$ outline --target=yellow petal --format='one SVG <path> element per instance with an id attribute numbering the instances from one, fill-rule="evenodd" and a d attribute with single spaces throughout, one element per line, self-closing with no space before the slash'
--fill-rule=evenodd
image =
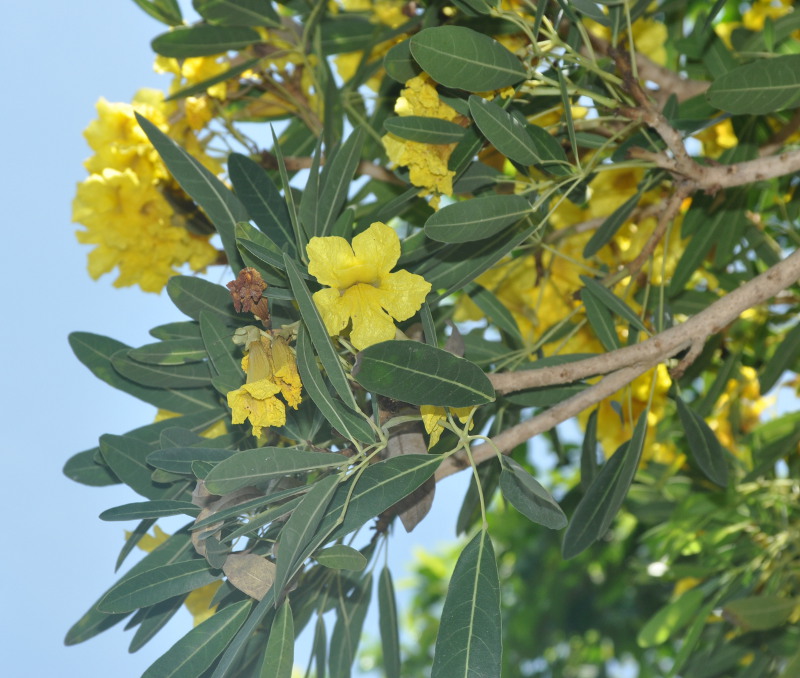
<path id="1" fill-rule="evenodd" d="M 357 282 L 372 282 L 391 271 L 399 258 L 401 249 L 399 238 L 392 228 L 380 222 L 374 222 L 368 229 L 353 238 L 352 248 L 356 258 L 359 262 L 373 268 L 374 274 L 371 279 L 360 280 Z"/>
<path id="2" fill-rule="evenodd" d="M 442 423 L 445 419 L 445 411 L 443 407 L 424 405 L 420 408 L 422 420 L 426 431 L 429 435 L 429 448 L 434 447 L 439 440 L 443 429 Z"/>
<path id="3" fill-rule="evenodd" d="M 359 284 L 348 289 L 340 298 L 340 306 L 352 320 L 352 330 L 349 338 L 354 347 L 360 350 L 377 343 L 393 339 L 396 333 L 395 327 L 391 317 L 381 307 L 381 292 L 371 285 Z"/>
<path id="4" fill-rule="evenodd" d="M 389 274 L 382 278 L 379 289 L 380 293 L 380 302 L 383 308 L 394 318 L 401 321 L 409 318 L 418 311 L 431 289 L 431 284 L 422 277 L 404 270 Z"/>
<path id="5" fill-rule="evenodd" d="M 350 317 L 339 290 L 334 288 L 326 288 L 313 294 L 313 299 L 326 327 L 328 333 L 332 336 L 338 335 L 346 326 Z"/>
<path id="6" fill-rule="evenodd" d="M 309 258 L 309 273 L 315 277 L 320 284 L 336 288 L 347 287 L 341 284 L 341 272 L 350 269 L 357 263 L 350 244 L 343 238 L 336 236 L 328 237 L 312 237 L 306 247 L 306 251 Z"/>

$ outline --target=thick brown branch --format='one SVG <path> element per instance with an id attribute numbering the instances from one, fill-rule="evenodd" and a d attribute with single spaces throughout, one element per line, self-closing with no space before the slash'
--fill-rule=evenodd
<path id="1" fill-rule="evenodd" d="M 736 319 L 744 311 L 776 295 L 800 279 L 800 249 L 787 258 L 718 300 L 702 311 L 685 322 L 662 332 L 643 342 L 591 358 L 553 367 L 488 375 L 496 391 L 502 394 L 530 388 L 569 383 L 592 376 L 611 373 L 634 365 L 651 365 L 671 357 L 714 334 Z"/>

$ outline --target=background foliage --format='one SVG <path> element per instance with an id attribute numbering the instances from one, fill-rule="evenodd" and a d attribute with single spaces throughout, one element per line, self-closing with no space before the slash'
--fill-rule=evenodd
<path id="1" fill-rule="evenodd" d="M 119 567 L 137 545 L 149 552 L 68 631 L 67 644 L 82 642 L 126 619 L 138 650 L 186 603 L 199 623 L 144 675 L 290 675 L 296 633 L 316 629 L 308 674 L 350 675 L 370 600 L 379 602 L 381 648 L 373 653 L 387 675 L 584 675 L 604 675 L 620 657 L 636 663 L 640 676 L 794 675 L 797 667 L 797 413 L 765 419 L 768 390 L 795 387 L 798 348 L 795 313 L 798 134 L 798 16 L 791 3 L 491 3 L 326 3 L 194 2 L 200 21 L 186 21 L 174 0 L 136 1 L 167 28 L 153 40 L 157 69 L 173 76 L 168 94 L 141 90 L 130 105 L 102 101 L 85 135 L 93 152 L 72 206 L 93 278 L 117 269 L 116 285 L 166 292 L 187 319 L 155 327 L 153 343 L 135 349 L 107 337 L 76 331 L 69 340 L 78 359 L 107 383 L 159 408 L 158 420 L 74 455 L 64 467 L 69 478 L 94 487 L 123 482 L 145 499 L 107 510 L 104 520 L 138 520 L 118 558 Z M 423 642 L 401 649 L 391 572 L 380 561 L 396 517 L 409 530 L 426 517 L 437 480 L 472 465 L 474 478 L 456 527 L 467 535 L 449 570 L 422 565 L 409 623 Z M 232 268 L 230 289 L 178 272 L 216 265 Z M 585 435 L 579 444 L 562 441 L 553 426 L 576 415 Z M 531 466 L 526 441 L 548 439 L 548 471 Z M 179 514 L 191 520 L 172 536 L 159 531 L 157 519 Z"/>

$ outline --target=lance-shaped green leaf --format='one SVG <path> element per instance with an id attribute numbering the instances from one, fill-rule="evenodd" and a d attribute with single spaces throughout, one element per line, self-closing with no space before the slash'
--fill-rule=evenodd
<path id="1" fill-rule="evenodd" d="M 689 622 L 693 619 L 703 601 L 705 594 L 702 589 L 696 588 L 683 593 L 680 597 L 661 608 L 646 622 L 637 635 L 637 644 L 642 648 L 655 647 L 664 643 L 671 638 Z"/>
<path id="2" fill-rule="evenodd" d="M 193 276 L 174 276 L 167 282 L 167 293 L 172 301 L 180 311 L 195 320 L 199 320 L 201 312 L 205 311 L 219 316 L 227 325 L 242 325 L 245 318 L 235 311 L 229 290 L 224 287 Z"/>
<path id="3" fill-rule="evenodd" d="M 633 326 L 647 335 L 648 330 L 640 318 L 629 306 L 606 287 L 594 279 L 581 274 L 580 278 L 586 287 L 596 298 L 601 303 L 611 312 L 628 321 Z"/>
<path id="4" fill-rule="evenodd" d="M 484 137 L 501 153 L 518 164 L 526 166 L 541 163 L 541 158 L 534 142 L 526 130 L 526 125 L 497 104 L 484 98 L 473 95 L 469 99 L 470 113 Z"/>
<path id="5" fill-rule="evenodd" d="M 797 324 L 788 332 L 783 340 L 777 347 L 775 352 L 765 365 L 759 377 L 760 389 L 762 394 L 768 392 L 786 370 L 791 369 L 800 358 L 800 324 Z"/>
<path id="6" fill-rule="evenodd" d="M 211 583 L 220 578 L 220 573 L 215 574 L 209 567 L 205 559 L 195 559 L 163 565 L 123 580 L 109 590 L 98 603 L 98 609 L 103 612 L 114 613 L 128 612 L 138 608 L 152 605 L 177 595 L 188 592 Z"/>
<path id="7" fill-rule="evenodd" d="M 317 308 L 295 262 L 285 254 L 284 258 L 291 287 L 296 299 L 305 327 L 330 381 L 338 395 L 342 398 L 343 402 L 354 411 L 359 411 L 337 353 L 333 345 Z"/>
<path id="8" fill-rule="evenodd" d="M 195 362 L 178 365 L 162 365 L 150 363 L 141 363 L 132 359 L 128 355 L 128 351 L 123 349 L 112 356 L 112 365 L 116 371 L 124 377 L 143 386 L 158 388 L 189 389 L 206 387 L 211 384 L 211 376 L 207 362 Z"/>
<path id="9" fill-rule="evenodd" d="M 487 404 L 495 399 L 494 390 L 487 376 L 476 364 L 436 347 L 413 341 L 386 341 L 369 347 L 359 353 L 352 373 L 359 383 L 369 391 L 411 404 L 459 407 Z"/>
<path id="10" fill-rule="evenodd" d="M 257 226 L 280 247 L 287 247 L 291 254 L 297 253 L 288 208 L 278 188 L 263 168 L 248 157 L 233 152 L 229 157 L 228 168 L 236 194 Z"/>
<path id="11" fill-rule="evenodd" d="M 467 28 L 454 26 L 440 26 L 422 30 L 411 38 L 410 51 L 417 63 L 437 82 L 445 86 L 472 92 L 481 92 L 503 88 L 518 83 L 527 76 L 527 72 L 518 59 L 502 45 L 490 37 Z"/>
<path id="12" fill-rule="evenodd" d="M 148 333 L 152 336 L 163 341 L 185 339 L 200 339 L 199 327 L 197 323 L 190 321 L 178 321 L 157 326 L 151 329 Z"/>
<path id="13" fill-rule="evenodd" d="M 606 350 L 611 351 L 621 347 L 621 343 L 616 331 L 616 326 L 612 316 L 606 305 L 588 288 L 584 288 L 581 292 L 581 298 L 584 304 L 586 316 L 592 329 L 600 340 Z"/>
<path id="14" fill-rule="evenodd" d="M 368 574 L 349 594 L 341 596 L 336 603 L 337 619 L 331 637 L 329 661 L 330 674 L 331 678 L 350 678 L 352 665 L 355 659 L 360 641 L 364 622 L 371 598 L 372 588 L 372 575 Z"/>
<path id="15" fill-rule="evenodd" d="M 128 351 L 128 356 L 138 362 L 160 365 L 180 365 L 202 361 L 207 357 L 203 341 L 194 339 L 178 339 L 158 342 L 142 346 Z"/>
<path id="16" fill-rule="evenodd" d="M 216 375 L 220 382 L 237 387 L 245 381 L 245 376 L 241 366 L 241 349 L 233 343 L 231 330 L 217 315 L 201 310 L 200 317 L 201 336 L 207 353 Z"/>
<path id="17" fill-rule="evenodd" d="M 230 670 L 240 657 L 247 643 L 252 637 L 253 632 L 260 624 L 265 623 L 271 626 L 270 613 L 274 612 L 275 600 L 272 587 L 253 609 L 247 619 L 237 632 L 226 648 L 215 668 L 210 678 L 224 678 L 231 675 Z"/>
<path id="18" fill-rule="evenodd" d="M 317 553 L 314 557 L 321 565 L 331 569 L 338 569 L 354 571 L 361 571 L 366 567 L 367 561 L 366 557 L 358 550 L 344 544 L 335 544 Z"/>
<path id="19" fill-rule="evenodd" d="M 209 491 L 220 495 L 228 493 L 245 486 L 258 484 L 274 478 L 282 477 L 289 474 L 301 473 L 350 464 L 350 459 L 346 456 L 332 453 L 301 450 L 293 448 L 262 447 L 250 450 L 241 451 L 217 464 L 206 476 L 205 483 Z"/>
<path id="20" fill-rule="evenodd" d="M 475 284 L 469 286 L 474 289 L 468 290 L 469 297 L 483 312 L 489 320 L 499 329 L 507 333 L 513 342 L 519 346 L 523 344 L 523 339 L 516 321 L 511 313 L 505 305 L 491 292 L 487 289 L 479 285 Z"/>
<path id="21" fill-rule="evenodd" d="M 630 216 L 641 198 L 642 192 L 642 188 L 637 193 L 621 205 L 610 215 L 605 220 L 593 235 L 584 247 L 583 258 L 590 258 L 600 250 L 605 244 L 609 242 L 623 224 Z"/>
<path id="22" fill-rule="evenodd" d="M 563 556 L 568 559 L 577 555 L 606 533 L 623 502 L 637 469 L 643 448 L 647 427 L 647 411 L 643 411 L 640 416 L 634 429 L 631 440 L 621 445 L 601 469 L 578 504 L 565 534 L 562 549 Z"/>
<path id="23" fill-rule="evenodd" d="M 703 473 L 713 482 L 723 487 L 727 486 L 728 476 L 728 469 L 726 461 L 726 454 L 715 434 L 704 420 L 686 405 L 681 398 L 676 398 L 676 403 L 680 420 L 686 436 L 691 455 Z"/>
<path id="24" fill-rule="evenodd" d="M 165 564 L 191 559 L 194 553 L 188 531 L 184 529 L 171 536 L 151 552 L 147 554 L 123 576 L 115 586 L 141 573 L 161 566 Z M 69 630 L 64 641 L 66 645 L 72 645 L 83 642 L 111 627 L 127 616 L 128 612 L 117 614 L 109 614 L 98 611 L 99 600 Z"/>
<path id="25" fill-rule="evenodd" d="M 152 40 L 151 45 L 155 52 L 163 56 L 182 59 L 203 56 L 210 56 L 234 50 L 240 50 L 250 45 L 262 41 L 259 33 L 252 28 L 240 26 L 227 26 L 198 25 L 194 26 L 181 26 L 160 35 Z"/>
<path id="26" fill-rule="evenodd" d="M 157 20 L 170 26 L 177 26 L 182 24 L 183 20 L 180 8 L 176 0 L 133 0 L 145 12 Z"/>
<path id="27" fill-rule="evenodd" d="M 194 446 L 192 447 L 170 447 L 150 453 L 146 459 L 147 463 L 154 467 L 171 473 L 191 475 L 193 462 L 198 461 L 215 464 L 229 458 L 237 452 L 233 449 L 213 448 L 202 446 Z M 218 441 L 215 439 L 209 439 L 210 444 Z"/>
<path id="28" fill-rule="evenodd" d="M 585 390 L 589 385 L 584 382 L 577 382 L 571 384 L 532 388 L 509 394 L 503 397 L 509 402 L 524 407 L 550 407 L 571 397 Z"/>
<path id="29" fill-rule="evenodd" d="M 490 238 L 530 214 L 532 205 L 523 197 L 516 195 L 493 195 L 484 197 L 479 197 L 445 206 L 428 218 L 424 226 L 425 234 L 432 240 L 450 243 L 462 243 Z"/>
<path id="30" fill-rule="evenodd" d="M 383 667 L 387 678 L 401 678 L 401 664 L 398 621 L 396 599 L 391 573 L 388 567 L 384 566 L 378 581 L 378 597 L 379 625 L 383 658 Z"/>
<path id="31" fill-rule="evenodd" d="M 384 127 L 390 133 L 401 138 L 416 142 L 430 144 L 444 144 L 457 143 L 464 135 L 464 128 L 457 124 L 443 119 L 421 116 L 404 116 L 388 118 L 384 122 Z"/>
<path id="32" fill-rule="evenodd" d="M 537 480 L 512 458 L 503 455 L 500 482 L 501 490 L 505 499 L 530 520 L 551 529 L 561 529 L 567 526 L 567 518 L 560 506 L 550 494 Z"/>
<path id="33" fill-rule="evenodd" d="M 262 0 L 194 0 L 193 5 L 197 12 L 207 21 L 212 24 L 236 26 L 250 26 L 254 27 L 269 26 L 280 27 L 280 19 L 270 3 Z"/>
<path id="34" fill-rule="evenodd" d="M 723 608 L 724 617 L 745 631 L 759 631 L 771 629 L 784 624 L 800 602 L 798 598 L 769 595 L 763 596 L 754 596 L 737 599 L 726 603 Z"/>
<path id="35" fill-rule="evenodd" d="M 80 361 L 90 369 L 94 375 L 114 387 L 156 407 L 184 414 L 196 413 L 200 410 L 215 409 L 219 407 L 219 401 L 212 389 L 174 389 L 152 388 L 140 385 L 120 375 L 112 366 L 111 357 L 118 351 L 131 349 L 125 344 L 104 336 L 81 332 L 76 332 L 69 335 L 70 346 Z"/>
<path id="36" fill-rule="evenodd" d="M 131 653 L 136 652 L 155 636 L 183 606 L 188 594 L 182 594 L 140 611 L 142 618 L 127 650 Z M 132 618 L 130 624 L 134 623 Z"/>
<path id="37" fill-rule="evenodd" d="M 340 481 L 338 475 L 330 475 L 314 483 L 309 491 L 294 510 L 281 531 L 278 540 L 278 544 L 274 585 L 276 596 L 280 596 L 289 580 L 302 565 L 304 559 L 299 560 L 303 551 L 315 535 Z"/>
<path id="38" fill-rule="evenodd" d="M 736 115 L 745 114 L 760 115 L 795 107 L 800 103 L 800 54 L 790 54 L 769 58 L 763 58 L 753 62 L 733 69 L 717 78 L 706 92 L 706 96 L 711 104 L 720 109 Z"/>
<path id="39" fill-rule="evenodd" d="M 121 483 L 101 457 L 98 446 L 75 454 L 66 462 L 62 470 L 65 476 L 76 482 L 93 487 L 102 487 Z"/>
<path id="40" fill-rule="evenodd" d="M 135 502 L 108 509 L 100 514 L 100 519 L 106 521 L 119 521 L 155 518 L 168 516 L 181 515 L 197 516 L 200 511 L 199 507 L 190 502 L 174 500 L 157 500 L 145 502 Z"/>
<path id="41" fill-rule="evenodd" d="M 447 592 L 436 642 L 431 678 L 500 676 L 502 648 L 499 579 L 493 548 L 488 533 L 482 530 L 465 547 L 458 559 Z"/>
<path id="42" fill-rule="evenodd" d="M 537 164 L 542 166 L 546 170 L 552 174 L 561 175 L 566 175 L 572 173 L 565 152 L 556 138 L 551 135 L 548 131 L 536 125 L 528 124 L 525 129 L 533 141 L 538 158 Z"/>
<path id="43" fill-rule="evenodd" d="M 409 80 L 420 74 L 421 70 L 419 66 L 411 55 L 410 46 L 410 40 L 404 40 L 388 50 L 384 58 L 383 62 L 387 75 L 399 83 L 404 84 Z"/>
<path id="44" fill-rule="evenodd" d="M 299 329 L 296 350 L 298 370 L 304 387 L 313 403 L 336 431 L 352 441 L 371 442 L 375 440 L 375 432 L 365 418 L 342 405 L 330 392 L 324 381 L 317 364 L 316 358 L 313 352 L 306 327 L 302 325 Z"/>
<path id="45" fill-rule="evenodd" d="M 222 652 L 246 620 L 252 606 L 252 600 L 245 600 L 227 606 L 191 630 L 179 640 L 163 655 L 156 660 L 143 674 L 143 678 L 186 678 L 190 676 L 200 676 Z"/>
<path id="46" fill-rule="evenodd" d="M 183 188 L 207 214 L 220 236 L 230 266 L 236 271 L 244 267 L 236 247 L 235 232 L 236 222 L 249 221 L 249 216 L 245 208 L 235 195 L 216 177 L 200 163 L 154 125 L 137 113 L 137 120 L 173 176 Z M 198 28 L 217 29 L 226 31 L 235 29 L 207 26 Z M 249 31 L 252 29 L 239 29 Z"/>
<path id="47" fill-rule="evenodd" d="M 599 472 L 599 465 L 597 455 L 597 424 L 599 408 L 595 408 L 590 415 L 586 425 L 584 439 L 581 446 L 580 471 L 580 480 L 581 488 L 585 493 Z"/>
<path id="48" fill-rule="evenodd" d="M 279 609 L 273 621 L 260 671 L 259 678 L 291 678 L 293 666 L 295 637 L 293 616 L 289 601 L 285 600 Z"/>

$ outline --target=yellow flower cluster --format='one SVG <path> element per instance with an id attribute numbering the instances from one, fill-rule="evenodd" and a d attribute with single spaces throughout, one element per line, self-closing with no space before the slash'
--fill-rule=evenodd
<path id="1" fill-rule="evenodd" d="M 188 230 L 187 216 L 174 208 L 174 201 L 187 200 L 134 118 L 135 110 L 181 143 L 185 148 L 212 170 L 218 170 L 216 163 L 204 153 L 203 146 L 185 121 L 175 124 L 169 122 L 170 111 L 159 90 L 140 90 L 131 104 L 111 103 L 101 98 L 97 105 L 99 117 L 85 130 L 85 137 L 95 154 L 84 164 L 91 175 L 78 185 L 73 204 L 73 220 L 87 228 L 76 233 L 78 242 L 95 245 L 88 258 L 88 270 L 94 280 L 116 268 L 120 274 L 113 284 L 119 287 L 137 284 L 145 291 L 160 292 L 170 277 L 178 272 L 177 268 L 187 263 L 193 271 L 201 271 L 216 260 L 218 254 L 207 236 L 194 234 Z"/>
<path id="2" fill-rule="evenodd" d="M 391 164 L 410 168 L 410 183 L 424 189 L 423 195 L 452 195 L 452 180 L 455 173 L 448 169 L 448 161 L 456 144 L 428 144 L 406 140 L 390 133 L 381 138 Z M 395 112 L 400 116 L 415 116 L 430 117 L 458 123 L 463 119 L 453 108 L 441 101 L 436 89 L 427 75 L 423 74 L 410 79 L 407 83 L 395 105 Z"/>
<path id="3" fill-rule="evenodd" d="M 279 393 L 289 406 L 296 410 L 302 399 L 301 394 L 302 384 L 297 370 L 296 357 L 285 336 L 279 332 L 264 332 L 253 326 L 237 329 L 233 342 L 245 345 L 247 352 L 242 361 L 242 368 L 247 374 L 246 384 L 227 394 L 227 402 L 232 411 L 232 424 L 240 424 L 250 420 L 253 436 L 260 437 L 263 427 L 282 426 L 287 422 L 284 403 L 276 397 Z"/>
<path id="4" fill-rule="evenodd" d="M 312 237 L 306 248 L 309 259 L 309 271 L 325 288 L 314 293 L 313 299 L 331 336 L 340 335 L 351 322 L 350 341 L 356 349 L 361 350 L 371 345 L 396 338 L 396 330 L 393 320 L 406 320 L 419 310 L 432 286 L 421 277 L 404 270 L 391 273 L 400 255 L 400 242 L 395 230 L 380 222 L 375 222 L 365 231 L 355 236 L 351 245 L 341 237 Z"/>

